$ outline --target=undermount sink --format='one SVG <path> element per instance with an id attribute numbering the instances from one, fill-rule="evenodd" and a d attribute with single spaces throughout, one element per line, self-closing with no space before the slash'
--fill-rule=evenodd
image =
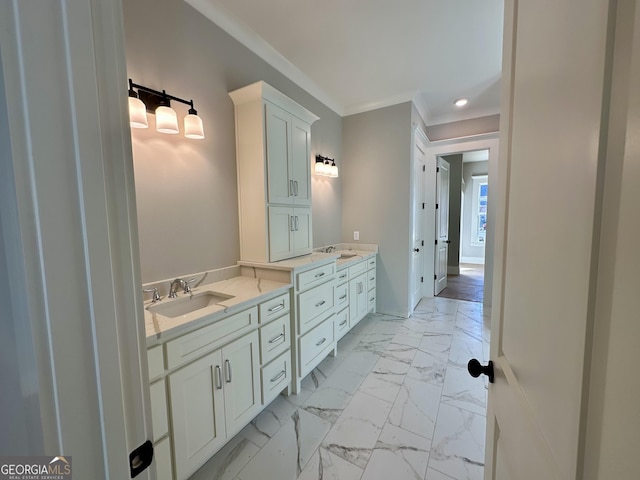
<path id="1" fill-rule="evenodd" d="M 215 292 L 205 291 L 188 296 L 180 297 L 176 299 L 172 299 L 166 302 L 158 303 L 152 305 L 147 308 L 150 312 L 172 318 L 179 317 L 224 301 L 233 298 L 233 296 L 226 295 Z"/>
<path id="2" fill-rule="evenodd" d="M 356 254 L 341 253 L 339 259 L 345 259 L 352 258 L 358 255 Z"/>

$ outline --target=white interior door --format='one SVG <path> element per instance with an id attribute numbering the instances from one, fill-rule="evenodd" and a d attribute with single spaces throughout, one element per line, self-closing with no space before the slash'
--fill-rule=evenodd
<path id="1" fill-rule="evenodd" d="M 435 293 L 436 295 L 446 288 L 447 282 L 448 249 L 449 241 L 448 237 L 449 219 L 449 194 L 450 166 L 448 162 L 441 157 L 438 157 L 438 164 L 436 178 L 436 196 L 437 194 L 436 217 L 435 274 Z"/>
<path id="2" fill-rule="evenodd" d="M 597 197 L 599 150 L 607 99 L 603 103 L 609 1 L 591 1 L 587 10 L 577 1 L 508 2 L 505 6 L 505 21 L 499 200 L 491 348 L 497 378 L 489 389 L 485 479 L 510 480 L 568 479 L 583 478 L 581 436 L 584 432 L 586 357 L 589 340 L 589 313 L 594 271 L 594 233 L 598 228 Z M 552 271 L 560 275 L 554 282 Z"/>
<path id="3" fill-rule="evenodd" d="M 414 146 L 413 185 L 413 199 L 412 211 L 413 215 L 412 234 L 412 271 L 410 308 L 412 311 L 419 302 L 423 295 L 423 290 L 425 270 L 424 265 L 424 228 L 425 206 L 425 194 L 424 194 L 426 159 L 425 149 L 421 142 L 416 139 Z"/>

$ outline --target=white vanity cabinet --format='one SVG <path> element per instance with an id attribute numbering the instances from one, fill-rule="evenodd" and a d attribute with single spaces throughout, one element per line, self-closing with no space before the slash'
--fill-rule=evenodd
<path id="1" fill-rule="evenodd" d="M 176 473 L 178 479 L 186 478 L 193 473 L 215 453 L 225 442 L 227 438 L 234 435 L 255 417 L 261 409 L 261 400 L 259 378 L 260 366 L 258 358 L 258 331 L 254 331 L 184 367 L 169 375 L 173 438 Z"/>
<path id="2" fill-rule="evenodd" d="M 349 267 L 349 323 L 351 329 L 368 313 L 367 265 L 366 261 L 361 261 L 356 264 Z"/>
<path id="3" fill-rule="evenodd" d="M 311 193 L 311 163 L 310 138 L 311 124 L 319 118 L 264 82 L 258 82 L 229 93 L 235 105 L 237 166 L 239 201 L 241 259 L 245 261 L 273 262 L 306 254 L 312 252 Z"/>
<path id="4" fill-rule="evenodd" d="M 148 349 L 149 372 L 156 469 L 158 478 L 164 480 L 186 480 L 248 423 L 283 390 L 290 390 L 292 377 L 291 360 L 291 290 L 287 289 L 257 305 L 222 318 Z"/>

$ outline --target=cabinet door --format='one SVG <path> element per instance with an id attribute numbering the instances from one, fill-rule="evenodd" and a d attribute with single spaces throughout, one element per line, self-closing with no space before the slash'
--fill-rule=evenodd
<path id="1" fill-rule="evenodd" d="M 231 436 L 238 432 L 255 417 L 261 408 L 259 350 L 259 341 L 258 332 L 254 331 L 222 348 L 224 379 L 224 387 L 225 415 L 227 435 Z"/>
<path id="2" fill-rule="evenodd" d="M 209 459 L 226 440 L 222 369 L 222 352 L 218 350 L 171 374 L 169 378 L 171 401 L 171 419 L 173 430 L 176 475 L 178 480 L 187 478 Z"/>
<path id="3" fill-rule="evenodd" d="M 362 319 L 366 315 L 368 306 L 367 301 L 366 274 L 361 274 L 349 281 L 349 309 L 350 327 L 352 327 Z"/>
<path id="4" fill-rule="evenodd" d="M 312 241 L 311 214 L 311 210 L 308 206 L 304 208 L 293 208 L 294 221 L 293 242 L 294 254 L 295 256 L 304 255 L 312 252 Z"/>
<path id="5" fill-rule="evenodd" d="M 290 157 L 291 115 L 282 109 L 268 102 L 265 103 L 266 129 L 265 133 L 267 164 L 268 198 L 268 203 L 285 204 L 292 204 L 294 199 L 293 194 L 294 185 L 290 170 Z"/>
<path id="6" fill-rule="evenodd" d="M 291 214 L 292 210 L 290 207 L 277 207 L 271 206 L 268 208 L 269 220 L 269 260 L 272 262 L 292 257 L 294 248 L 293 245 L 293 234 L 292 230 L 295 229 L 295 222 Z"/>
<path id="7" fill-rule="evenodd" d="M 291 137 L 292 141 L 291 162 L 291 178 L 294 182 L 293 186 L 294 202 L 297 205 L 311 205 L 310 181 L 311 175 L 310 142 L 310 126 L 293 116 Z"/>

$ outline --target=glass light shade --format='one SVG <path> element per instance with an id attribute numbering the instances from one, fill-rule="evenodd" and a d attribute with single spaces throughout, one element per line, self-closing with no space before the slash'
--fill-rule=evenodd
<path id="1" fill-rule="evenodd" d="M 202 120 L 198 115 L 194 114 L 188 114 L 184 119 L 185 137 L 192 139 L 201 139 L 205 138 L 203 128 L 203 124 Z"/>
<path id="2" fill-rule="evenodd" d="M 179 132 L 176 112 L 172 108 L 165 106 L 160 106 L 155 110 L 156 118 L 156 130 L 159 132 L 169 134 L 176 134 Z"/>
<path id="3" fill-rule="evenodd" d="M 335 162 L 334 161 L 330 167 L 328 176 L 335 178 L 339 176 L 338 173 L 338 168 L 335 164 Z"/>
<path id="4" fill-rule="evenodd" d="M 128 99 L 130 122 L 130 128 L 148 128 L 148 124 L 146 108 L 145 104 L 138 98 L 129 96 Z"/>
<path id="5" fill-rule="evenodd" d="M 325 165 L 323 161 L 316 161 L 314 172 L 317 175 L 325 175 Z"/>

